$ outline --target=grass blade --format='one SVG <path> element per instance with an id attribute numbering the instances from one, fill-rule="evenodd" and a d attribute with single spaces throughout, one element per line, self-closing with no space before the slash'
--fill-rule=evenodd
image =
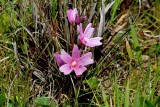
<path id="1" fill-rule="evenodd" d="M 129 95 L 130 92 L 129 87 L 129 80 L 127 83 L 125 96 L 125 106 L 123 107 L 129 107 L 129 98 L 130 100 Z"/>
<path id="2" fill-rule="evenodd" d="M 136 56 L 138 60 L 138 63 L 139 61 L 141 65 L 142 61 L 141 51 L 138 39 L 135 26 L 131 24 L 130 26 L 131 28 L 131 33 L 134 45 L 134 47 L 136 51 Z"/>

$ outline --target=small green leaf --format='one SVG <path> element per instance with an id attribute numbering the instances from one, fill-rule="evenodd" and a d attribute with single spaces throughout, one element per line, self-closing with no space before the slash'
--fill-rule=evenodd
<path id="1" fill-rule="evenodd" d="M 95 77 L 93 77 L 87 80 L 84 80 L 83 83 L 87 83 L 91 88 L 97 88 L 99 83 L 98 79 Z"/>
<path id="2" fill-rule="evenodd" d="M 143 97 L 141 99 L 140 97 L 141 106 L 144 107 L 154 107 L 154 105 Z"/>
<path id="3" fill-rule="evenodd" d="M 43 106 L 49 106 L 50 104 L 50 98 L 48 97 L 37 97 L 34 102 L 36 104 L 34 105 Z"/>
<path id="4" fill-rule="evenodd" d="M 5 101 L 6 101 L 6 98 L 4 94 L 2 93 L 0 93 L 0 106 L 3 106 Z"/>
<path id="5" fill-rule="evenodd" d="M 157 98 L 156 99 L 154 103 L 154 107 L 156 107 L 156 106 L 159 107 L 160 105 L 160 96 Z M 157 105 L 158 103 L 158 106 Z"/>

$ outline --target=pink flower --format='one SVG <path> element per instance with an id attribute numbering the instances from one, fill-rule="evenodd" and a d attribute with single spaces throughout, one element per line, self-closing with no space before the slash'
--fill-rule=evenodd
<path id="1" fill-rule="evenodd" d="M 76 19 L 76 18 L 78 15 L 78 13 L 77 8 L 73 8 L 75 9 L 68 9 L 67 12 L 67 16 L 70 23 L 70 24 L 75 23 Z"/>
<path id="2" fill-rule="evenodd" d="M 93 24 L 89 23 L 86 28 L 84 32 L 83 33 L 82 24 L 78 25 L 77 26 L 78 31 L 80 32 L 79 37 L 80 42 L 85 45 L 91 47 L 93 47 L 98 46 L 103 44 L 99 41 L 103 38 L 99 37 L 96 37 L 92 38 L 91 36 L 93 35 L 94 29 L 93 27 L 92 29 L 92 25 Z"/>
<path id="3" fill-rule="evenodd" d="M 63 50 L 61 52 L 61 56 L 60 54 L 61 59 L 66 63 L 60 67 L 59 70 L 65 74 L 66 75 L 70 74 L 73 70 L 77 76 L 82 75 L 83 72 L 87 70 L 88 69 L 84 66 L 91 64 L 95 63 L 94 62 L 92 58 L 91 60 L 92 54 L 93 53 L 89 52 L 81 56 L 81 50 L 79 50 L 77 45 L 74 45 L 72 52 L 72 56 L 71 56 Z"/>
<path id="4" fill-rule="evenodd" d="M 64 64 L 66 63 L 63 61 L 57 51 L 55 54 L 54 52 L 54 57 L 57 63 L 57 64 L 59 67 L 63 65 Z"/>

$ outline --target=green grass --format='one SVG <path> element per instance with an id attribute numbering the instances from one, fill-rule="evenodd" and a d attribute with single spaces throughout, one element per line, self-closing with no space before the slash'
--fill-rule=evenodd
<path id="1" fill-rule="evenodd" d="M 113 5 L 106 14 L 105 17 L 106 28 L 102 35 L 103 39 L 102 41 L 103 45 L 95 48 L 88 48 L 82 52 L 92 51 L 95 62 L 93 65 L 87 67 L 88 70 L 81 77 L 77 78 L 75 77 L 74 73 L 66 76 L 60 72 L 54 59 L 54 53 L 64 49 L 71 54 L 72 41 L 78 42 L 72 39 L 77 32 L 73 29 L 77 26 L 71 28 L 67 20 L 66 11 L 68 8 L 68 3 L 63 1 L 59 2 L 58 0 L 38 1 L 14 0 L 10 1 L 2 0 L 0 2 L 0 107 L 31 107 L 29 106 L 38 107 L 40 106 L 45 107 L 54 107 L 58 106 L 67 107 L 117 107 L 160 107 L 160 45 L 159 34 L 160 30 L 159 28 L 160 24 L 158 11 L 160 2 L 158 1 L 148 1 L 150 7 L 146 7 L 142 2 L 141 12 L 138 16 L 139 6 L 139 2 L 135 0 L 131 1 L 128 5 L 125 1 L 116 0 Z M 88 19 L 92 10 L 93 13 L 93 0 L 83 1 L 78 0 L 77 2 L 73 1 L 73 7 L 77 7 L 79 12 L 86 15 Z M 98 33 L 98 28 L 100 20 L 100 10 L 102 1 L 98 0 L 94 15 L 90 19 L 96 29 L 94 33 L 95 37 Z M 105 6 L 111 1 L 105 0 Z M 86 21 L 84 25 L 90 23 Z"/>

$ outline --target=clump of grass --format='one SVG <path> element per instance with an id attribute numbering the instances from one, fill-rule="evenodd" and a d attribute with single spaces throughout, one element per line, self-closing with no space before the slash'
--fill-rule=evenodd
<path id="1" fill-rule="evenodd" d="M 159 6 L 159 1 L 149 2 L 145 6 L 143 2 L 137 1 L 129 1 L 131 0 L 121 2 L 120 0 L 113 2 L 105 1 L 82 1 L 72 2 L 64 1 L 58 2 L 57 0 L 41 1 L 15 1 L 17 0 L 9 1 L 2 0 L 0 10 L 0 82 L 0 106 L 9 106 L 13 107 L 20 106 L 87 106 L 102 106 L 111 107 L 115 106 L 120 107 L 155 107 L 160 105 L 159 95 L 160 95 L 159 79 L 160 73 L 160 63 L 159 61 L 160 57 L 159 26 L 159 22 L 156 8 Z M 96 29 L 95 35 L 103 36 L 103 45 L 89 50 L 93 52 L 95 61 L 94 65 L 89 66 L 87 72 L 79 78 L 76 78 L 74 74 L 67 76 L 63 75 L 59 70 L 54 59 L 54 52 L 59 51 L 63 48 L 67 51 L 71 52 L 72 35 L 73 33 L 71 27 L 68 22 L 66 14 L 69 4 L 77 8 L 80 14 L 85 14 L 88 18 L 86 24 L 91 21 Z"/>

